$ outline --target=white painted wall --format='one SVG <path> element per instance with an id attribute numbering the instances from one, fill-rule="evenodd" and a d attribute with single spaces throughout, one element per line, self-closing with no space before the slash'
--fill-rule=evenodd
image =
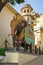
<path id="1" fill-rule="evenodd" d="M 42 14 L 39 19 L 40 25 L 40 27 L 43 27 L 43 14 Z M 42 48 L 43 46 L 43 32 L 41 33 L 40 33 L 41 45 Z"/>
<path id="2" fill-rule="evenodd" d="M 43 14 L 42 14 L 39 19 L 41 27 L 43 27 Z"/>
<path id="3" fill-rule="evenodd" d="M 10 37 L 12 36 L 8 37 L 8 34 L 12 33 L 11 32 L 10 23 L 13 18 L 14 14 L 9 8 L 5 6 L 0 13 L 0 43 L 2 44 L 4 42 L 5 38 L 8 38 L 8 40 L 11 40 L 9 41 L 12 45 L 12 37 Z"/>

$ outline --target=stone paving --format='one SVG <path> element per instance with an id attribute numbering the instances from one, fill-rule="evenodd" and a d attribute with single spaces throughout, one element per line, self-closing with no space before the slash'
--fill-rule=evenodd
<path id="1" fill-rule="evenodd" d="M 39 56 L 38 58 L 28 62 L 22 65 L 43 65 L 43 55 Z"/>

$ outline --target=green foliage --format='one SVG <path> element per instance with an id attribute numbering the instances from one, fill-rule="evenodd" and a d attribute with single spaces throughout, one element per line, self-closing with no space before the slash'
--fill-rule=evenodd
<path id="1" fill-rule="evenodd" d="M 15 1 L 16 0 L 9 0 L 9 2 L 13 5 Z"/>
<path id="2" fill-rule="evenodd" d="M 10 2 L 13 6 L 13 4 L 18 3 L 19 4 L 24 2 L 24 0 L 8 0 L 8 2 Z"/>
<path id="3" fill-rule="evenodd" d="M 24 0 L 17 0 L 15 1 L 19 4 L 24 2 Z"/>
<path id="4" fill-rule="evenodd" d="M 5 49 L 4 48 L 0 48 L 0 56 L 5 56 Z"/>

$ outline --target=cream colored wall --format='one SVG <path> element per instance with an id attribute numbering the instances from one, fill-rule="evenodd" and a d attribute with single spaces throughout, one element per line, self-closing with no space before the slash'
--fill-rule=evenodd
<path id="1" fill-rule="evenodd" d="M 10 35 L 8 38 L 8 34 L 12 34 L 11 33 L 10 23 L 13 18 L 14 14 L 9 8 L 5 6 L 0 13 L 0 43 L 2 44 L 4 41 L 6 37 L 10 43 L 12 44 L 12 37 Z M 9 41 L 9 40 L 10 40 L 11 41 Z"/>
<path id="2" fill-rule="evenodd" d="M 39 19 L 41 27 L 43 27 L 43 13 L 40 17 L 40 19 Z M 41 42 L 41 47 L 43 47 L 43 33 L 40 34 Z"/>
<path id="3" fill-rule="evenodd" d="M 39 28 L 42 27 L 43 27 L 43 15 L 41 15 L 40 18 L 37 19 L 37 20 L 40 24 Z M 38 39 L 40 38 L 41 43 L 41 47 L 43 47 L 43 33 L 40 33 L 40 37 Z M 40 32 L 40 31 L 39 30 L 39 32 Z"/>
<path id="4" fill-rule="evenodd" d="M 40 19 L 39 19 L 41 27 L 43 27 L 43 13 L 40 17 Z"/>
<path id="5" fill-rule="evenodd" d="M 35 21 L 30 17 L 32 16 L 25 15 L 27 16 L 23 16 L 28 23 L 30 24 L 32 24 L 30 23 Z M 29 17 L 29 21 L 28 19 Z"/>
<path id="6" fill-rule="evenodd" d="M 41 47 L 43 47 L 43 33 L 40 34 L 41 40 Z"/>

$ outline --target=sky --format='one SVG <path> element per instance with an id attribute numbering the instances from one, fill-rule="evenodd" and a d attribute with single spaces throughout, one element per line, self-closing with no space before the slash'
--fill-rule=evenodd
<path id="1" fill-rule="evenodd" d="M 15 11 L 16 9 L 19 13 L 20 11 L 20 10 L 23 6 L 25 4 L 30 4 L 35 12 L 41 14 L 43 14 L 43 0 L 25 0 L 25 2 L 23 3 L 14 5 Z"/>

